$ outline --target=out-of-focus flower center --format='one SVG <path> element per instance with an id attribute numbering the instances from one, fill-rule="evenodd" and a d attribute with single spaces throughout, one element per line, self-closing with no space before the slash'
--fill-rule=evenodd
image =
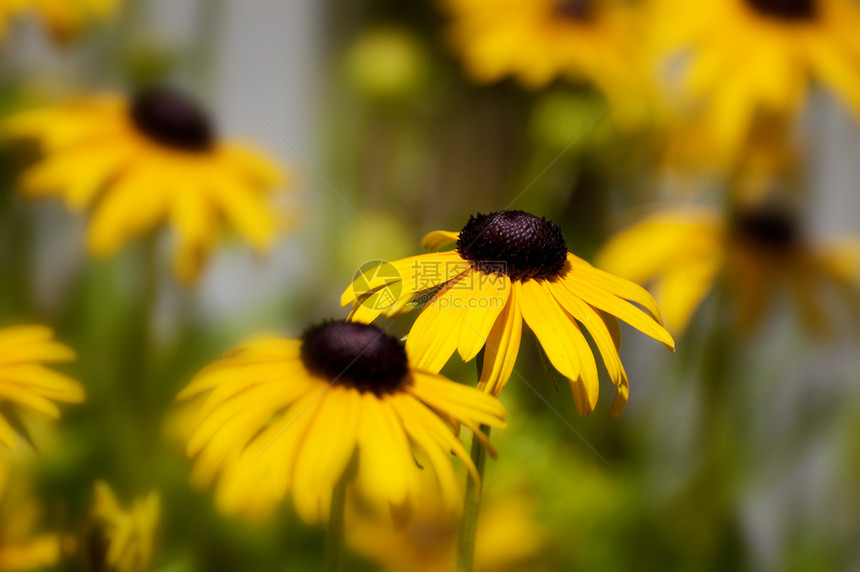
<path id="1" fill-rule="evenodd" d="M 749 245 L 777 253 L 788 251 L 795 247 L 800 242 L 799 229 L 795 220 L 786 213 L 775 209 L 761 209 L 738 214 L 734 220 L 734 233 L 738 240 Z"/>
<path id="2" fill-rule="evenodd" d="M 144 135 L 157 142 L 166 146 L 187 151 L 205 151 L 211 149 L 214 141 L 214 131 L 208 116 L 194 101 L 178 91 L 164 87 L 148 89 L 137 96 L 132 101 L 130 113 L 133 123 Z"/>
<path id="3" fill-rule="evenodd" d="M 473 262 L 478 269 L 488 273 L 506 274 L 513 280 L 526 280 L 532 278 L 549 278 L 557 276 L 565 265 L 567 254 L 566 242 L 559 227 L 550 221 L 522 211 L 500 211 L 495 213 L 472 216 L 461 231 L 457 243 L 457 251 L 462 258 Z"/>
<path id="4" fill-rule="evenodd" d="M 749 6 L 754 10 L 764 15 L 791 20 L 811 19 L 815 16 L 816 8 L 816 0 L 746 0 Z"/>
<path id="5" fill-rule="evenodd" d="M 333 383 L 355 388 L 362 392 L 372 392 L 378 396 L 399 390 L 408 374 L 408 360 L 404 349 L 398 340 L 372 325 L 358 323 L 330 321 L 310 327 L 302 334 L 301 358 L 308 371 Z"/>
<path id="6" fill-rule="evenodd" d="M 586 21 L 590 19 L 593 14 L 593 0 L 555 0 L 553 4 L 554 13 L 564 18 L 580 21 Z"/>

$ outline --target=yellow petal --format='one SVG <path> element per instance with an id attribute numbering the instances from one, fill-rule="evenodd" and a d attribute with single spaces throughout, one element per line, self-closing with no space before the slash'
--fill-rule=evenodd
<path id="1" fill-rule="evenodd" d="M 428 427 L 427 416 L 432 417 L 439 424 L 434 427 L 438 431 L 441 423 L 437 417 L 409 396 L 400 394 L 391 396 L 394 408 L 409 436 L 425 453 L 433 469 L 440 487 L 442 499 L 451 510 L 457 508 L 461 501 L 459 483 L 451 461 L 437 439 Z M 468 456 L 463 449 L 463 456 Z M 442 432 L 446 429 L 441 427 Z"/>
<path id="2" fill-rule="evenodd" d="M 439 372 L 457 348 L 458 337 L 451 332 L 458 332 L 466 309 L 454 302 L 457 293 L 452 293 L 452 288 L 456 285 L 452 281 L 447 284 L 424 309 L 418 317 L 410 330 L 406 343 L 406 349 L 411 364 L 418 368 L 434 372 Z"/>
<path id="3" fill-rule="evenodd" d="M 345 306 L 358 300 L 364 294 L 386 285 L 400 284 L 394 297 L 398 297 L 405 292 L 415 292 L 432 288 L 448 281 L 467 270 L 470 264 L 459 257 L 456 252 L 451 251 L 418 255 L 390 262 L 382 261 L 378 264 L 361 272 L 341 295 L 341 305 Z"/>
<path id="4" fill-rule="evenodd" d="M 459 236 L 458 232 L 436 230 L 429 233 L 424 236 L 421 241 L 421 246 L 427 250 L 434 250 L 451 244 L 456 242 Z"/>
<path id="5" fill-rule="evenodd" d="M 619 385 L 626 374 L 616 349 L 612 335 L 606 324 L 597 311 L 560 285 L 550 283 L 550 289 L 553 295 L 569 314 L 586 328 L 594 341 L 614 384 Z"/>
<path id="6" fill-rule="evenodd" d="M 572 271 L 581 275 L 583 279 L 589 281 L 597 287 L 604 289 L 620 298 L 628 300 L 640 305 L 647 310 L 650 315 L 662 325 L 660 310 L 656 301 L 650 293 L 639 285 L 633 282 L 598 269 L 592 266 L 587 262 L 569 253 L 568 260 L 571 264 Z"/>
<path id="7" fill-rule="evenodd" d="M 702 258 L 697 261 L 678 267 L 675 271 L 668 273 L 658 286 L 664 309 L 667 325 L 678 333 L 684 332 L 690 320 L 701 303 L 711 290 L 716 275 L 722 265 L 722 261 L 717 259 Z"/>
<path id="8" fill-rule="evenodd" d="M 541 280 L 530 280 L 517 283 L 520 287 L 518 300 L 523 317 L 538 339 L 554 367 L 566 377 L 571 383 L 578 408 L 581 414 L 589 414 L 596 404 L 599 392 L 598 373 L 595 360 L 586 340 L 571 316 L 567 314 L 553 296 L 548 282 Z"/>
<path id="9" fill-rule="evenodd" d="M 0 329 L 0 345 L 20 344 L 31 343 L 50 340 L 53 336 L 53 332 L 50 328 L 39 325 L 19 325 Z"/>
<path id="10" fill-rule="evenodd" d="M 413 368 L 412 374 L 414 382 L 407 390 L 436 411 L 446 413 L 454 419 L 468 426 L 486 425 L 496 428 L 501 428 L 505 426 L 505 410 L 501 403 L 494 397 L 477 389 L 453 382 L 441 375 Z"/>
<path id="11" fill-rule="evenodd" d="M 293 476 L 293 487 L 305 493 L 294 497 L 296 510 L 306 522 L 315 522 L 327 517 L 329 510 L 331 492 L 346 468 L 353 454 L 356 444 L 355 435 L 360 420 L 361 402 L 360 395 L 355 389 L 340 387 L 332 387 L 320 400 L 318 416 L 314 424 L 309 426 L 302 445 L 305 452 L 297 461 Z"/>
<path id="12" fill-rule="evenodd" d="M 806 50 L 809 57 L 811 66 L 820 80 L 834 91 L 852 108 L 855 113 L 860 113 L 860 74 L 857 69 L 858 53 L 849 54 L 830 38 L 821 33 L 809 33 L 804 36 Z"/>
<path id="13" fill-rule="evenodd" d="M 577 296 L 595 308 L 602 310 L 620 319 L 649 336 L 662 342 L 668 348 L 673 351 L 675 346 L 674 341 L 669 333 L 661 326 L 644 312 L 634 305 L 592 285 L 588 282 L 577 277 L 575 273 L 569 273 L 558 281 L 574 295 Z"/>
<path id="14" fill-rule="evenodd" d="M 458 340 L 458 350 L 462 359 L 467 362 L 472 360 L 485 344 L 491 329 L 507 303 L 511 288 L 511 283 L 508 277 L 480 272 L 471 272 L 462 280 L 458 281 L 451 290 L 451 302 L 461 305 L 464 309 Z"/>
<path id="15" fill-rule="evenodd" d="M 389 406 L 371 393 L 363 393 L 361 397 L 361 420 L 357 435 L 360 451 L 359 464 L 360 484 L 372 498 L 385 499 L 395 506 L 404 505 L 416 481 L 416 468 L 404 430 L 397 420 Z"/>
<path id="16" fill-rule="evenodd" d="M 451 429 L 442 422 L 438 415 L 412 397 L 401 397 L 401 403 L 398 410 L 408 431 L 425 432 L 435 440 L 436 446 L 441 448 L 446 453 L 451 452 L 464 463 L 471 476 L 476 482 L 480 482 L 479 475 L 470 456 L 458 438 L 452 433 Z M 451 491 L 453 491 L 450 481 L 446 486 Z M 459 504 L 462 500 L 458 498 L 454 503 Z M 433 447 L 428 441 L 427 446 Z M 421 443 L 418 438 L 412 437 Z"/>
<path id="17" fill-rule="evenodd" d="M 276 234 L 276 226 L 273 208 L 267 204 L 264 198 L 236 179 L 229 171 L 220 173 L 217 177 L 210 177 L 210 181 L 218 209 L 227 221 L 255 247 L 261 251 L 271 246 Z"/>
<path id="18" fill-rule="evenodd" d="M 218 160 L 227 164 L 234 170 L 253 185 L 266 188 L 275 186 L 283 182 L 286 173 L 271 159 L 253 148 L 232 144 L 225 144 L 218 148 Z"/>
<path id="19" fill-rule="evenodd" d="M 518 289 L 512 287 L 507 304 L 490 331 L 485 346 L 482 369 L 478 387 L 494 396 L 499 395 L 511 376 L 515 365 L 521 341 L 522 319 L 518 303 Z"/>
<path id="20" fill-rule="evenodd" d="M 24 407 L 52 418 L 58 418 L 60 415 L 60 411 L 54 403 L 22 387 L 10 384 L 5 372 L 0 372 L 0 398 L 16 403 Z"/>

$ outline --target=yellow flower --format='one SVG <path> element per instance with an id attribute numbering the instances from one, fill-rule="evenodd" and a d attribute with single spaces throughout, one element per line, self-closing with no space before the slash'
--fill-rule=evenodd
<path id="1" fill-rule="evenodd" d="M 195 431 L 188 441 L 187 454 L 196 457 L 194 480 L 205 484 L 217 476 L 216 502 L 222 511 L 263 513 L 290 491 L 297 514 L 309 523 L 327 519 L 333 490 L 358 450 L 355 489 L 372 504 L 410 512 L 419 494 L 419 473 L 411 443 L 424 452 L 435 474 L 444 500 L 454 507 L 462 500 L 449 452 L 461 458 L 476 481 L 478 473 L 461 443 L 444 421 L 469 427 L 490 448 L 478 426 L 504 427 L 504 410 L 498 401 L 476 390 L 452 382 L 442 376 L 410 366 L 400 342 L 375 327 L 357 323 L 327 322 L 307 329 L 300 340 L 271 337 L 259 339 L 228 353 L 225 358 L 203 370 L 177 398 L 202 400 Z"/>
<path id="2" fill-rule="evenodd" d="M 104 19 L 112 15 L 116 10 L 120 0 L 0 0 L 0 41 L 5 35 L 7 21 L 30 10 L 35 11 L 44 21 L 54 40 L 61 43 L 66 43 L 75 38 L 89 21 Z"/>
<path id="3" fill-rule="evenodd" d="M 160 496 L 153 492 L 143 498 L 135 499 L 130 510 L 125 510 L 121 507 L 109 485 L 100 480 L 95 483 L 92 516 L 93 528 L 91 532 L 95 537 L 90 539 L 82 549 L 91 551 L 86 556 L 97 559 L 92 564 L 94 569 L 115 572 L 143 572 L 149 569 L 154 555 L 155 532 L 160 518 Z"/>
<path id="4" fill-rule="evenodd" d="M 16 444 L 16 426 L 20 424 L 19 410 L 29 410 L 54 418 L 60 417 L 60 410 L 54 402 L 81 403 L 84 399 L 84 390 L 76 381 L 65 375 L 47 368 L 43 364 L 47 362 L 60 362 L 73 360 L 75 356 L 71 349 L 53 340 L 53 333 L 48 327 L 29 325 L 0 329 L 0 403 L 13 405 L 13 409 L 4 409 L 0 416 L 0 442 L 13 449 Z"/>
<path id="5" fill-rule="evenodd" d="M 641 75 L 634 59 L 632 35 L 636 30 L 631 11 L 624 3 L 613 0 L 444 0 L 445 6 L 453 18 L 448 36 L 454 49 L 462 55 L 468 74 L 477 82 L 490 83 L 511 75 L 531 90 L 542 88 L 559 77 L 594 85 L 608 100 L 615 119 L 624 125 L 637 120 L 643 111 Z"/>
<path id="6" fill-rule="evenodd" d="M 86 242 L 91 253 L 102 257 L 116 252 L 130 237 L 151 231 L 163 222 L 168 222 L 176 233 L 175 270 L 181 281 L 192 284 L 198 277 L 225 221 L 261 252 L 271 246 L 276 235 L 276 216 L 267 203 L 267 192 L 279 182 L 280 171 L 266 158 L 250 148 L 219 141 L 209 118 L 192 100 L 169 88 L 152 88 L 128 100 L 113 95 L 76 101 L 54 108 L 21 113 L 8 121 L 6 131 L 13 136 L 37 138 L 47 157 L 22 175 L 21 188 L 30 197 L 55 195 L 64 197 L 70 209 L 78 211 L 92 205 L 92 217 Z"/>
<path id="7" fill-rule="evenodd" d="M 860 241 L 843 240 L 819 249 L 809 245 L 793 217 L 774 207 L 745 207 L 733 213 L 727 223 L 715 213 L 704 210 L 672 210 L 653 214 L 613 237 L 604 247 L 598 257 L 600 265 L 631 280 L 654 283 L 655 293 L 665 313 L 667 325 L 676 333 L 682 333 L 697 309 L 712 290 L 719 274 L 724 272 L 727 286 L 737 306 L 739 327 L 746 332 L 758 324 L 781 288 L 788 288 L 808 325 L 820 330 L 827 327 L 816 293 L 819 286 L 829 284 L 857 303 L 856 295 L 850 293 L 860 278 Z"/>
<path id="8" fill-rule="evenodd" d="M 569 380 L 580 414 L 589 414 L 597 403 L 599 389 L 597 364 L 583 331 L 592 338 L 618 391 L 611 414 L 618 414 L 626 403 L 630 391 L 627 376 L 616 350 L 621 341 L 616 316 L 674 350 L 674 341 L 662 326 L 659 310 L 652 296 L 640 286 L 598 269 L 569 252 L 559 226 L 522 211 L 504 211 L 471 217 L 460 233 L 443 231 L 429 232 L 421 243 L 428 249 L 456 242 L 456 250 L 420 255 L 384 264 L 362 273 L 342 295 L 341 305 L 354 304 L 350 319 L 368 323 L 382 314 L 390 315 L 411 304 L 429 300 L 408 334 L 406 349 L 417 367 L 439 372 L 456 349 L 464 361 L 471 361 L 484 348 L 483 366 L 479 386 L 497 397 L 511 376 L 520 344 L 523 319 L 530 325 L 554 367 Z"/>
<path id="9" fill-rule="evenodd" d="M 794 123 L 787 118 L 761 114 L 749 128 L 732 156 L 726 155 L 721 144 L 714 139 L 714 135 L 701 120 L 689 121 L 681 118 L 666 130 L 662 156 L 662 168 L 671 176 L 687 178 L 690 186 L 713 183 L 707 175 L 719 175 L 732 182 L 731 188 L 733 199 L 748 203 L 761 203 L 772 191 L 775 178 L 797 179 L 802 163 L 799 156 L 800 148 Z"/>
<path id="10" fill-rule="evenodd" d="M 347 521 L 347 542 L 359 553 L 393 572 L 447 572 L 453 569 L 456 553 L 459 515 L 441 510 L 438 503 L 427 502 L 420 505 L 418 515 L 405 526 L 394 526 L 388 521 L 377 519 L 371 520 L 356 511 Z M 534 520 L 533 509 L 528 498 L 521 494 L 514 494 L 489 501 L 483 505 L 479 517 L 475 549 L 475 572 L 495 572 L 531 569 L 524 565 L 539 553 L 546 541 L 539 524 Z"/>
<path id="11" fill-rule="evenodd" d="M 36 529 L 41 512 L 41 507 L 30 491 L 30 478 L 19 479 L 19 475 L 14 475 L 7 458 L 0 460 L 0 571 L 15 571 L 40 570 L 55 565 L 60 558 L 61 544 L 59 535 L 52 533 L 37 533 Z"/>
<path id="12" fill-rule="evenodd" d="M 672 55 L 688 48 L 692 54 L 683 89 L 696 100 L 705 102 L 705 124 L 723 153 L 734 155 L 759 114 L 793 115 L 805 103 L 811 79 L 816 79 L 835 92 L 856 112 L 860 112 L 860 8 L 851 0 L 702 0 L 695 2 L 684 0 L 656 0 L 652 19 L 656 41 L 661 44 L 660 50 Z"/>

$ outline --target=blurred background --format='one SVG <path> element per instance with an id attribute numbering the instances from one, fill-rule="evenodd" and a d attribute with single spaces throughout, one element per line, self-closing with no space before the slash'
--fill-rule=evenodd
<path id="1" fill-rule="evenodd" d="M 312 570 L 320 567 L 323 530 L 303 525 L 285 504 L 257 520 L 217 513 L 210 490 L 193 487 L 172 399 L 197 371 L 252 334 L 270 330 L 296 337 L 308 323 L 346 315 L 337 298 L 363 263 L 417 254 L 426 231 L 460 229 L 471 214 L 520 208 L 561 225 L 570 251 L 610 271 L 642 283 L 658 297 L 678 346 L 675 355 L 626 326 L 622 356 L 632 384 L 629 405 L 617 419 L 609 416 L 613 388 L 607 376 L 596 412 L 578 417 L 569 389 L 530 335 L 525 337 L 514 377 L 502 395 L 510 427 L 492 434 L 500 456 L 488 466 L 477 566 L 480 570 L 577 570 L 675 569 L 860 570 L 860 296 L 860 120 L 860 5 L 852 0 L 614 0 L 477 0 L 317 2 L 306 0 L 120 0 L 103 16 L 68 0 L 87 15 L 72 33 L 53 34 L 51 1 L 0 2 L 0 118 L 103 92 L 128 94 L 157 83 L 179 88 L 207 108 L 221 138 L 244 141 L 268 153 L 289 175 L 273 206 L 287 220 L 272 247 L 262 255 L 228 232 L 220 240 L 196 285 L 181 285 L 170 270 L 171 232 L 159 230 L 157 290 L 152 315 L 140 317 L 142 240 L 133 239 L 111 258 L 90 257 L 85 247 L 87 213 L 71 213 L 59 199 L 31 201 L 17 191 L 20 174 L 36 160 L 35 151 L 5 137 L 0 144 L 0 326 L 41 322 L 78 353 L 77 361 L 59 368 L 83 384 L 88 398 L 81 405 L 63 405 L 61 420 L 25 419 L 32 440 L 8 455 L 20 488 L 29 488 L 31 535 L 58 534 L 62 550 L 49 569 L 105 569 L 96 552 L 83 550 L 97 479 L 108 482 L 123 506 L 156 490 L 161 506 L 151 563 L 131 570 Z M 456 523 L 429 519 L 392 539 L 368 527 L 353 532 L 347 570 L 451 570 L 450 560 L 430 557 L 453 551 Z M 0 501 L 0 530 L 22 531 L 10 485 Z M 443 372 L 464 384 L 475 384 L 475 367 L 453 360 Z M 405 335 L 414 315 L 396 317 L 392 329 Z M 14 570 L 44 567 L 4 561 L 0 546 L 0 568 Z M 131 378 L 143 378 L 138 394 L 128 389 Z"/>

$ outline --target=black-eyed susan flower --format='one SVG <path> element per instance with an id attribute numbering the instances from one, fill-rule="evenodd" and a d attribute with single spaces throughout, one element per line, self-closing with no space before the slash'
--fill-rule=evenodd
<path id="1" fill-rule="evenodd" d="M 633 38 L 636 29 L 632 12 L 623 2 L 607 0 L 442 0 L 452 18 L 449 30 L 449 39 L 453 49 L 461 55 L 468 75 L 477 82 L 488 83 L 512 76 L 528 89 L 541 89 L 559 77 L 595 86 L 606 98 L 615 118 L 624 125 L 640 119 L 643 111 L 642 75 L 634 57 Z"/>
<path id="2" fill-rule="evenodd" d="M 75 356 L 72 350 L 53 339 L 53 332 L 45 326 L 28 325 L 0 328 L 0 404 L 12 406 L 0 413 L 0 442 L 13 449 L 16 445 L 16 427 L 19 420 L 16 416 L 25 411 L 31 411 L 53 418 L 60 417 L 60 410 L 54 402 L 79 403 L 84 400 L 84 390 L 78 382 L 63 374 L 46 367 L 45 363 L 72 361 Z"/>
<path id="3" fill-rule="evenodd" d="M 391 522 L 380 519 L 370 520 L 356 510 L 350 515 L 347 542 L 357 552 L 391 572 L 447 572 L 453 569 L 459 524 L 459 514 L 440 509 L 440 503 L 427 502 L 420 505 L 418 513 L 406 526 L 394 526 Z M 532 500 L 520 492 L 490 499 L 483 504 L 479 519 L 475 550 L 474 570 L 478 572 L 498 572 L 530 569 L 527 564 L 542 552 L 547 540 L 546 535 L 535 518 Z"/>
<path id="4" fill-rule="evenodd" d="M 705 0 L 694 2 L 683 0 L 655 0 L 652 20 L 654 37 L 660 45 L 659 50 L 669 55 L 689 51 L 691 57 L 682 89 L 698 103 L 703 103 L 706 127 L 725 154 L 736 153 L 748 130 L 759 114 L 793 115 L 805 102 L 812 79 L 819 81 L 840 97 L 855 113 L 860 113 L 860 44 L 857 33 L 860 22 L 860 6 L 851 0 Z"/>
<path id="5" fill-rule="evenodd" d="M 115 12 L 120 0 L 0 0 L 0 41 L 4 36 L 10 19 L 32 12 L 38 14 L 45 24 L 55 41 L 64 43 L 74 39 L 89 22 L 105 19 Z"/>
<path id="6" fill-rule="evenodd" d="M 423 237 L 424 248 L 434 248 L 456 242 L 456 250 L 414 256 L 376 267 L 362 273 L 341 297 L 341 305 L 354 304 L 350 319 L 368 323 L 383 313 L 390 314 L 423 297 L 429 301 L 408 333 L 406 349 L 416 366 L 439 372 L 456 350 L 465 362 L 473 359 L 485 349 L 479 387 L 497 396 L 510 378 L 519 349 L 523 319 L 534 332 L 554 367 L 569 379 L 580 413 L 589 414 L 597 402 L 599 388 L 597 364 L 584 332 L 594 340 L 617 391 L 613 414 L 620 412 L 629 397 L 628 379 L 616 349 L 621 341 L 616 317 L 674 349 L 673 339 L 662 326 L 659 309 L 652 296 L 640 286 L 596 268 L 569 252 L 559 226 L 523 211 L 502 211 L 472 216 L 460 232 L 434 231 Z"/>
<path id="7" fill-rule="evenodd" d="M 773 191 L 775 179 L 797 179 L 802 165 L 800 158 L 801 147 L 795 123 L 788 118 L 762 114 L 748 129 L 742 141 L 738 141 L 737 153 L 726 155 L 724 145 L 715 139 L 714 134 L 701 119 L 690 121 L 686 118 L 678 117 L 676 122 L 665 130 L 660 168 L 669 175 L 686 179 L 693 188 L 698 183 L 713 183 L 709 175 L 717 175 L 731 182 L 730 190 L 733 195 L 732 200 L 747 203 L 759 203 L 766 200 Z"/>
<path id="8" fill-rule="evenodd" d="M 144 572 L 150 568 L 155 552 L 155 537 L 160 517 L 160 496 L 155 492 L 134 500 L 130 509 L 123 509 L 107 482 L 99 480 L 94 485 L 94 499 L 89 536 L 81 547 L 94 570 L 106 570 L 112 572 Z"/>
<path id="9" fill-rule="evenodd" d="M 57 533 L 40 531 L 39 526 L 42 509 L 39 501 L 33 494 L 31 488 L 32 482 L 31 475 L 20 475 L 13 469 L 14 459 L 7 459 L 4 451 L 0 464 L 0 571 L 11 571 L 43 570 L 57 564 L 61 555 L 61 538 Z"/>
<path id="10" fill-rule="evenodd" d="M 91 206 L 92 214 L 87 237 L 88 250 L 99 257 L 114 254 L 129 238 L 147 233 L 166 222 L 175 232 L 175 271 L 182 282 L 191 283 L 199 276 L 225 222 L 261 252 L 272 245 L 277 229 L 276 215 L 268 201 L 268 193 L 282 177 L 277 166 L 254 149 L 220 140 L 209 117 L 190 99 L 176 90 L 161 87 L 149 89 L 129 100 L 114 95 L 75 101 L 55 108 L 25 112 L 11 118 L 6 125 L 8 135 L 35 138 L 44 149 L 45 158 L 22 175 L 21 189 L 28 197 L 61 196 L 75 212 Z"/>
<path id="11" fill-rule="evenodd" d="M 604 247 L 597 258 L 601 266 L 629 279 L 654 284 L 654 292 L 664 311 L 668 327 L 677 333 L 683 332 L 696 310 L 712 290 L 719 275 L 725 274 L 725 283 L 737 308 L 738 327 L 747 333 L 761 320 L 783 289 L 787 290 L 809 325 L 817 329 L 826 328 L 825 314 L 819 298 L 820 288 L 828 286 L 859 303 L 853 289 L 860 279 L 860 240 L 842 239 L 825 246 L 815 246 L 805 237 L 796 218 L 783 209 L 770 206 L 736 209 L 727 219 L 705 209 L 678 209 L 654 213 L 614 236 Z"/>
<path id="12" fill-rule="evenodd" d="M 373 326 L 358 323 L 328 322 L 307 329 L 300 339 L 262 338 L 235 349 L 199 373 L 177 398 L 184 400 L 195 398 L 199 405 L 195 429 L 188 442 L 187 453 L 196 458 L 193 479 L 205 484 L 217 477 L 216 503 L 224 512 L 263 512 L 291 491 L 295 511 L 308 523 L 328 519 L 333 491 L 356 455 L 355 490 L 371 504 L 409 512 L 420 496 L 419 469 L 413 454 L 413 445 L 424 455 L 435 474 L 442 497 L 453 508 L 462 500 L 449 452 L 460 458 L 476 480 L 479 476 L 469 456 L 449 425 L 461 424 L 470 428 L 490 447 L 478 426 L 504 427 L 504 411 L 497 399 L 409 364 L 404 348 L 397 340 Z"/>

